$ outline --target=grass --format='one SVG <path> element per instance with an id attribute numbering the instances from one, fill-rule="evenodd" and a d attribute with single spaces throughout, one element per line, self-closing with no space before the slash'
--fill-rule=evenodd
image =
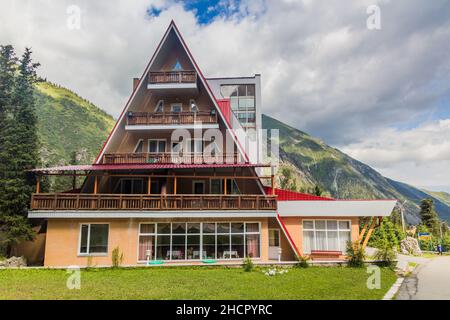
<path id="1" fill-rule="evenodd" d="M 189 299 L 349 299 L 381 299 L 396 280 L 396 274 L 390 269 L 381 269 L 381 289 L 368 290 L 366 283 L 369 276 L 365 268 L 357 269 L 345 267 L 313 267 L 306 269 L 290 269 L 288 273 L 271 277 L 264 275 L 262 271 L 244 272 L 241 268 L 201 267 L 172 268 L 138 268 L 94 269 L 81 271 L 81 290 L 70 290 L 65 286 L 69 275 L 65 270 L 45 269 L 8 269 L 0 270 L 0 299 Z"/>

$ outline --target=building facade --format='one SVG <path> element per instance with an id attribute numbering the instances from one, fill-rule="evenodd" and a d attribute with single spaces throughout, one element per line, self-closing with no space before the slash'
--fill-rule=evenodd
<path id="1" fill-rule="evenodd" d="M 93 164 L 34 169 L 37 179 L 36 193 L 32 197 L 28 218 L 47 219 L 47 229 L 44 264 L 48 266 L 87 265 L 112 265 L 112 250 L 117 248 L 122 252 L 124 265 L 237 263 L 246 257 L 262 263 L 293 261 L 300 255 L 311 255 L 318 258 L 342 258 L 348 241 L 358 241 L 365 244 L 382 216 L 390 215 L 396 200 L 362 201 L 342 201 L 276 189 L 275 169 L 272 164 L 264 162 L 261 130 L 261 77 L 205 78 L 175 25 L 172 21 L 141 77 L 133 80 L 133 91 L 116 124 Z M 42 193 L 40 189 L 40 177 L 45 175 L 83 177 L 84 182 L 81 187 L 60 193 Z M 360 221 L 366 221 L 365 227 L 360 230 Z"/>

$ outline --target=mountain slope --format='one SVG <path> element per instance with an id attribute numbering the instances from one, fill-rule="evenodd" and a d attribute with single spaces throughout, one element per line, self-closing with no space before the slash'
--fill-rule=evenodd
<path id="1" fill-rule="evenodd" d="M 43 166 L 63 165 L 70 164 L 73 152 L 76 152 L 77 160 L 78 163 L 92 163 L 115 122 L 112 117 L 91 103 L 83 99 L 71 91 L 48 82 L 38 82 L 36 86 L 35 94 L 36 98 L 36 109 L 38 120 L 38 133 L 41 144 L 40 153 Z"/>
<path id="2" fill-rule="evenodd" d="M 327 145 L 320 140 L 263 114 L 262 123 L 264 129 L 278 129 L 280 138 L 280 156 L 284 165 L 292 167 L 297 174 L 300 187 L 310 187 L 316 184 L 321 186 L 334 197 L 342 199 L 355 198 L 369 199 L 394 198 L 403 201 L 408 200 L 405 204 L 407 220 L 412 223 L 418 223 L 419 204 L 421 199 L 430 196 L 409 185 L 391 180 L 384 177 L 370 167 Z M 450 207 L 438 199 L 433 197 L 438 212 L 442 218 L 450 221 Z"/>
<path id="3" fill-rule="evenodd" d="M 449 206 L 450 206 L 450 194 L 446 192 L 440 192 L 425 190 L 423 190 L 424 192 L 433 197 L 438 199 Z"/>

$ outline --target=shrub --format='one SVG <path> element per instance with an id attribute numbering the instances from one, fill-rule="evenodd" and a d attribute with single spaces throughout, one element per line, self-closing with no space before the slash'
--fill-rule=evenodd
<path id="1" fill-rule="evenodd" d="M 308 260 L 310 260 L 309 256 L 308 256 L 302 255 L 304 256 L 297 256 L 297 264 L 296 262 L 295 267 L 300 268 L 308 268 L 309 266 Z"/>
<path id="2" fill-rule="evenodd" d="M 123 258 L 123 253 L 121 252 L 120 251 L 119 247 L 117 247 L 113 249 L 112 254 L 112 266 L 114 267 L 118 267 L 122 264 Z"/>
<path id="3" fill-rule="evenodd" d="M 374 257 L 375 259 L 380 261 L 380 265 L 386 267 L 392 268 L 394 265 L 396 257 L 396 255 L 393 249 L 389 244 L 388 242 L 385 242 L 383 246 L 377 252 Z"/>
<path id="4" fill-rule="evenodd" d="M 242 266 L 245 272 L 251 272 L 254 268 L 254 264 L 252 260 L 248 257 L 246 257 L 243 262 L 243 264 Z"/>
<path id="5" fill-rule="evenodd" d="M 365 255 L 364 250 L 360 244 L 360 243 L 356 241 L 352 243 L 351 241 L 348 241 L 347 244 L 346 254 L 348 259 L 348 265 L 351 267 L 359 268 L 364 266 Z"/>

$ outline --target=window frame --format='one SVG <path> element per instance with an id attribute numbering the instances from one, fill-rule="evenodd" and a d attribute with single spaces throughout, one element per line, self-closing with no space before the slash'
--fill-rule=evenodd
<path id="1" fill-rule="evenodd" d="M 183 104 L 181 103 L 172 103 L 170 104 L 171 108 L 171 113 L 179 113 L 183 112 Z M 173 109 L 175 106 L 180 107 L 180 111 L 178 112 L 179 111 L 174 111 Z"/>
<path id="2" fill-rule="evenodd" d="M 142 139 L 139 139 L 134 149 L 133 153 L 144 153 L 144 139 L 140 138 Z M 137 152 L 137 150 L 139 146 L 140 143 L 142 143 L 142 150 L 141 152 Z"/>
<path id="3" fill-rule="evenodd" d="M 79 224 L 79 232 L 78 243 L 77 256 L 108 256 L 109 249 L 110 235 L 110 223 L 98 222 L 90 223 L 82 222 L 80 223 Z M 106 252 L 104 253 L 90 253 L 90 243 L 91 229 L 91 225 L 107 225 L 108 227 L 108 235 L 107 239 Z M 88 227 L 87 248 L 87 252 L 82 254 L 81 249 L 81 245 L 82 229 L 83 225 L 87 225 Z"/>
<path id="4" fill-rule="evenodd" d="M 210 235 L 214 236 L 215 242 L 215 257 L 212 259 L 223 261 L 240 261 L 246 257 L 247 249 L 246 238 L 247 240 L 247 235 L 259 235 L 258 250 L 259 248 L 258 257 L 252 257 L 251 260 L 262 260 L 262 232 L 261 227 L 262 223 L 259 221 L 214 221 L 193 221 L 169 222 L 160 222 L 170 224 L 170 233 L 158 233 L 158 222 L 141 222 L 138 224 L 137 255 L 137 263 L 147 263 L 147 260 L 139 260 L 139 241 L 141 235 L 146 236 L 152 235 L 155 236 L 155 251 L 154 255 L 150 261 L 157 261 L 158 235 L 170 235 L 170 258 L 164 261 L 174 262 L 183 261 L 203 261 L 203 235 Z M 229 243 L 230 251 L 232 246 L 231 239 L 232 235 L 243 235 L 244 243 L 244 256 L 239 258 L 217 258 L 217 235 L 226 235 L 229 234 Z M 184 259 L 172 259 L 172 235 L 185 236 L 185 252 Z M 187 237 L 190 235 L 200 235 L 200 257 L 197 259 L 187 259 L 187 248 L 188 250 Z M 185 223 L 185 234 L 174 234 L 172 227 L 173 223 Z M 153 224 L 155 232 L 153 233 L 140 233 L 142 223 L 143 224 Z M 217 223 L 229 223 L 229 233 L 221 233 L 217 232 Z M 231 233 L 231 223 L 243 223 L 243 231 L 238 233 Z M 200 224 L 200 233 L 188 233 L 187 224 Z M 205 224 L 214 224 L 215 229 L 214 233 L 204 233 L 203 226 Z M 251 231 L 247 231 L 247 224 L 258 224 L 258 232 Z"/>
<path id="5" fill-rule="evenodd" d="M 350 219 L 302 219 L 302 251 L 304 251 L 303 247 L 304 243 L 304 233 L 305 231 L 309 232 L 313 232 L 314 236 L 314 244 L 315 250 L 324 251 L 337 251 L 335 250 L 329 250 L 328 231 L 333 231 L 337 232 L 337 242 L 339 246 L 338 251 L 345 252 L 346 248 L 340 248 L 340 232 L 350 232 L 350 239 L 352 239 L 352 223 Z M 325 232 L 326 250 L 317 249 L 317 231 Z M 316 226 L 316 221 L 325 221 L 325 227 L 323 230 L 322 228 L 318 229 Z M 328 229 L 328 225 L 327 221 L 335 221 L 337 225 L 335 229 Z M 341 229 L 338 222 L 348 222 L 350 228 L 346 229 Z M 313 228 L 304 228 L 305 222 L 313 222 Z M 311 253 L 309 252 L 303 252 L 306 253 Z"/>
<path id="6" fill-rule="evenodd" d="M 154 109 L 154 113 L 163 113 L 164 111 L 164 100 L 162 99 L 158 101 Z M 160 111 L 158 111 L 159 106 L 160 107 L 160 103 L 161 105 L 162 110 Z"/>
<path id="7" fill-rule="evenodd" d="M 165 153 L 167 149 L 167 139 L 157 139 L 150 138 L 147 142 L 147 151 L 150 155 L 151 154 Z M 150 149 L 150 144 L 151 142 L 155 142 L 157 143 L 157 147 L 158 151 L 154 152 L 151 152 Z M 159 142 L 160 142 L 163 141 L 164 143 L 164 150 L 162 151 L 159 150 Z"/>

